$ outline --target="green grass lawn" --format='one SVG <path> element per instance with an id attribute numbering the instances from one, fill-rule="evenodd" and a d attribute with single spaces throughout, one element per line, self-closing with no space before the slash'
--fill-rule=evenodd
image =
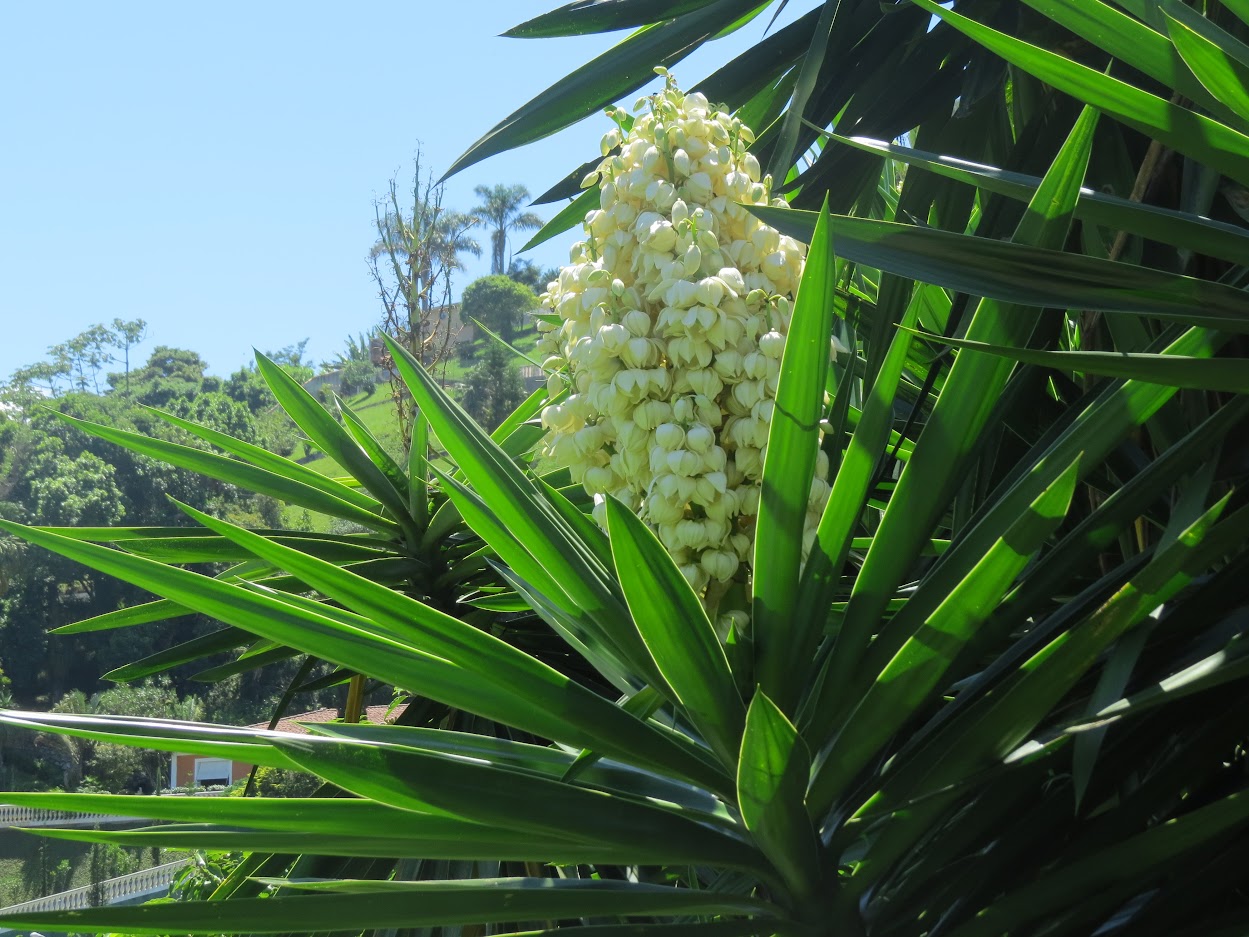
<path id="1" fill-rule="evenodd" d="M 402 439 L 389 386 L 384 384 L 377 386 L 371 394 L 356 394 L 343 400 L 394 457 L 400 457 L 402 448 Z M 311 459 L 302 463 L 320 474 L 332 477 L 341 476 L 345 473 L 338 463 L 313 448 L 309 453 Z M 294 455 L 298 459 L 304 452 L 303 446 L 297 446 Z"/>

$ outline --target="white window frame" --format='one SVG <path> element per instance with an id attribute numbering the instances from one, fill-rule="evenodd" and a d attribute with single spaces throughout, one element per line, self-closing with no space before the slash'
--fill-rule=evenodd
<path id="1" fill-rule="evenodd" d="M 196 758 L 194 764 L 193 781 L 196 786 L 205 786 L 201 778 L 206 776 L 215 783 L 224 776 L 226 787 L 233 782 L 233 763 L 230 759 L 212 758 Z M 218 770 L 217 765 L 225 765 L 224 775 Z M 211 765 L 214 770 L 202 770 L 206 765 Z"/>

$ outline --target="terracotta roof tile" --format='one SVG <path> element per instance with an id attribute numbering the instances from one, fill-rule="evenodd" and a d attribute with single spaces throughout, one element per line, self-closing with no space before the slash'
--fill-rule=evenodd
<path id="1" fill-rule="evenodd" d="M 284 717 L 275 726 L 276 731 L 287 732 L 295 734 L 307 734 L 308 730 L 304 724 L 311 723 L 327 723 L 340 719 L 340 711 L 335 708 L 323 708 Z M 371 705 L 365 708 L 363 721 L 378 725 L 394 722 L 406 710 L 407 703 L 394 707 L 392 712 L 390 704 Z M 248 728 L 268 729 L 268 721 L 249 726 Z"/>

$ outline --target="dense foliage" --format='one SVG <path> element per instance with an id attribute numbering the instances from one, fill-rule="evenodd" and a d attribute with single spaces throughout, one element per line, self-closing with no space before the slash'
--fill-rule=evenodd
<path id="1" fill-rule="evenodd" d="M 241 369 L 225 381 L 206 373 L 205 362 L 193 351 L 158 345 L 144 361 L 107 375 L 107 385 L 96 394 L 89 365 L 71 360 L 59 369 L 88 376 L 74 385 L 37 383 L 31 375 L 54 371 L 60 349 L 92 347 L 82 336 L 52 348 L 53 360 L 18 370 L 3 386 L 4 409 L 0 409 L 0 518 L 48 527 L 158 527 L 185 523 L 170 498 L 191 502 L 214 514 L 252 527 L 282 527 L 281 504 L 275 499 L 121 447 L 81 431 L 80 425 L 100 424 L 179 446 L 204 447 L 205 443 L 176 424 L 183 419 L 269 450 L 291 452 L 296 433 L 253 368 Z M 0 672 L 9 702 L 70 712 L 108 712 L 170 717 L 208 709 L 215 720 L 250 723 L 267 717 L 299 666 L 293 663 L 209 684 L 196 679 L 206 666 L 180 667 L 176 647 L 214 630 L 211 618 L 188 614 L 173 618 L 163 630 L 108 627 L 118 610 L 146 602 L 150 593 L 44 551 L 29 550 L 10 540 L 0 546 Z M 0 742 L 1 778 L 6 787 L 75 786 L 85 782 L 107 792 L 134 788 L 131 775 L 143 774 L 149 787 L 164 778 L 154 763 L 119 749 L 46 744 L 9 732 Z M 171 652 L 175 665 L 165 694 L 173 701 L 159 706 L 142 701 L 142 688 L 113 687 L 105 677 L 138 679 L 152 672 L 144 661 L 161 662 Z M 302 359 L 302 344 L 274 353 L 300 379 L 313 373 Z M 84 333 L 97 338 L 110 331 L 101 326 Z M 201 701 L 180 710 L 179 698 Z M 138 666 L 116 669 L 129 660 Z M 108 361 L 94 361 L 101 372 Z"/>
<path id="2" fill-rule="evenodd" d="M 489 434 L 470 419 L 408 348 L 387 342 L 394 365 L 418 409 L 407 460 L 394 459 L 347 407 L 338 422 L 265 356 L 256 367 L 293 421 L 352 477 L 349 485 L 223 435 L 210 440 L 233 457 L 192 462 L 200 471 L 360 525 L 343 536 L 254 530 L 188 507 L 198 533 L 47 530 L 3 522 L 16 536 L 222 621 L 218 647 L 326 661 L 354 685 L 388 684 L 414 696 L 398 726 L 325 725 L 305 737 L 145 719 L 11 712 L 5 722 L 86 739 L 231 757 L 323 778 L 322 797 L 219 800 L 15 795 L 17 803 L 143 813 L 176 826 L 73 834 L 92 841 L 250 852 L 213 888 L 192 889 L 195 902 L 14 917 L 3 924 L 132 933 L 307 933 L 733 935 L 917 937 L 1236 935 L 1245 932 L 1247 688 L 1249 505 L 1245 500 L 1249 234 L 1232 208 L 1249 185 L 1249 6 L 1166 1 L 826 0 L 703 81 L 697 91 L 757 133 L 748 153 L 794 208 L 751 204 L 749 215 L 808 248 L 792 308 L 775 329 L 784 340 L 766 432 L 750 560 L 727 574 L 744 601 L 730 631 L 717 630 L 708 581 L 680 567 L 659 523 L 583 472 L 583 485 L 539 455 L 552 441 L 536 418 L 599 383 L 626 398 L 638 390 L 637 366 L 580 377 L 577 349 L 605 329 L 649 319 L 636 354 L 675 358 L 668 291 L 701 290 L 709 272 L 677 255 L 678 208 L 707 188 L 677 157 L 681 137 L 656 138 L 627 171 L 630 197 L 675 196 L 663 216 L 612 232 L 647 246 L 625 265 L 594 242 L 620 181 L 595 158 L 553 192 L 577 197 L 536 238 L 585 224 L 584 242 L 558 286 L 586 308 L 551 311 L 568 366 Z M 648 74 L 768 8 L 757 0 L 576 2 L 513 30 L 531 38 L 644 26 L 496 126 L 453 169 L 551 133 L 641 87 Z M 830 485 L 804 562 L 804 530 L 822 452 Z M 672 403 L 665 439 L 709 421 Z M 609 402 L 572 408 L 584 432 L 612 415 Z M 208 556 L 242 564 L 215 579 L 186 568 Z M 612 304 L 658 270 L 664 279 L 627 309 Z M 582 456 L 603 453 L 612 467 L 604 429 L 583 435 Z M 623 138 L 662 97 L 618 117 Z M 152 440 L 89 427 L 141 453 Z M 727 224 L 704 250 L 732 255 Z M 700 395 L 739 420 L 722 388 Z M 714 302 L 705 329 L 741 312 Z"/>
<path id="3" fill-rule="evenodd" d="M 461 317 L 468 323 L 478 321 L 510 341 L 516 331 L 524 325 L 527 315 L 538 306 L 537 296 L 530 287 L 502 274 L 479 278 L 468 285 L 463 292 L 460 305 Z"/>

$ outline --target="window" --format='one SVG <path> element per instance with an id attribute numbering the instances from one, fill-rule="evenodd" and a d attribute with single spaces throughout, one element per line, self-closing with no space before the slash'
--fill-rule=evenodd
<path id="1" fill-rule="evenodd" d="M 232 762 L 225 759 L 199 758 L 195 761 L 194 781 L 198 786 L 223 785 L 228 786 L 232 781 Z"/>

